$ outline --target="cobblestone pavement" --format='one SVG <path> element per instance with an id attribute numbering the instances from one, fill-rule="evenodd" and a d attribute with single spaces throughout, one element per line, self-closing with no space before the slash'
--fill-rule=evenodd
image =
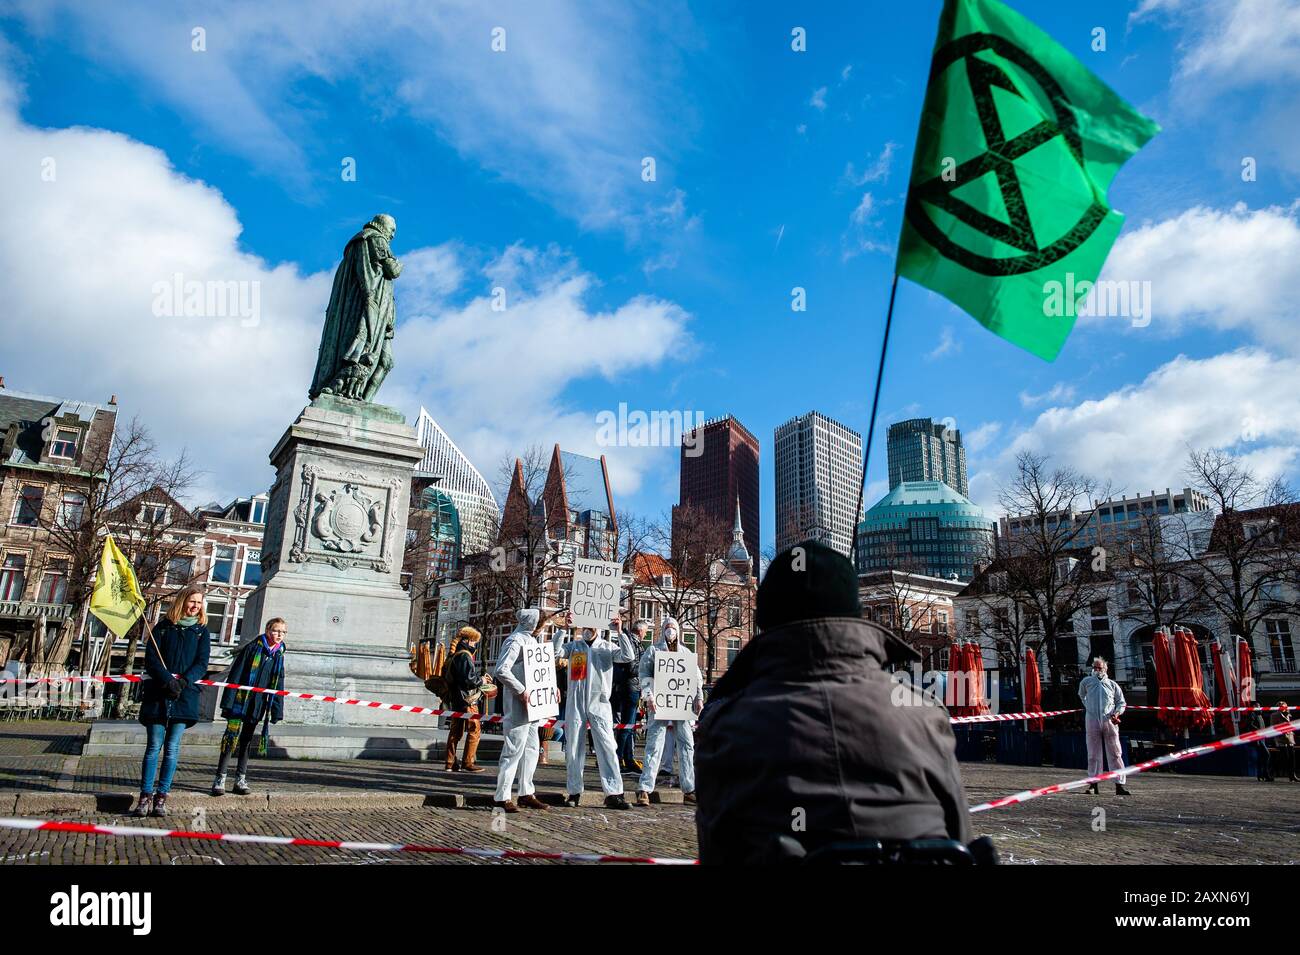
<path id="1" fill-rule="evenodd" d="M 1130 779 L 1131 799 L 1119 798 L 1108 785 L 1099 796 L 1064 793 L 976 815 L 974 832 L 994 838 L 1004 862 L 1015 864 L 1084 863 L 1300 863 L 1300 783 L 1261 784 L 1252 779 L 1149 773 Z M 203 800 L 165 820 L 133 821 L 141 825 L 318 838 L 693 858 L 696 846 L 692 811 L 677 803 L 624 812 L 585 807 L 494 818 L 489 808 L 315 808 L 290 811 L 245 808 L 235 796 Z M 0 830 L 0 864 L 193 864 L 242 863 L 381 865 L 477 862 L 473 859 L 419 854 L 343 853 L 305 847 L 286 848 Z M 369 794 L 456 792 L 485 798 L 493 785 L 492 771 L 476 776 L 446 773 L 433 762 L 256 760 L 249 775 L 256 790 L 355 798 Z M 139 760 L 129 757 L 75 758 L 75 731 L 51 729 L 48 724 L 0 724 L 0 793 L 134 791 Z M 1024 789 L 1078 777 L 1074 770 L 963 762 L 963 777 L 971 804 Z M 208 760 L 183 760 L 174 794 L 203 793 L 210 783 L 212 768 Z M 123 816 L 84 809 L 41 814 L 46 817 L 110 823 L 123 823 Z M 558 794 L 564 788 L 562 765 L 538 768 L 538 791 Z M 591 763 L 587 776 L 589 792 L 599 788 Z"/>

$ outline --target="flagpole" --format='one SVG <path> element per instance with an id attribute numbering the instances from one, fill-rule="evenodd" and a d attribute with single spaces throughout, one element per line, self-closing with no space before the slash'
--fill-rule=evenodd
<path id="1" fill-rule="evenodd" d="M 851 561 L 859 575 L 863 570 L 858 564 L 859 515 L 861 514 L 869 461 L 885 364 L 899 275 L 895 272 L 892 283 L 879 361 L 878 371 L 868 429 L 866 436 L 862 473 L 856 507 L 853 513 L 853 527 Z"/>

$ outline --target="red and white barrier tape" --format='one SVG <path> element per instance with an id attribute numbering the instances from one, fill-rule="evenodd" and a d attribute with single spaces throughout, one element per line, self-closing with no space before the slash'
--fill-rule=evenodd
<path id="1" fill-rule="evenodd" d="M 244 834 L 217 833 L 128 826 L 116 826 L 31 819 L 0 818 L 0 828 L 127 837 L 150 837 L 282 846 L 302 846 L 353 851 L 403 852 L 469 856 L 487 859 L 531 859 L 551 861 L 669 865 L 696 865 L 698 860 L 686 859 L 624 856 L 566 852 L 550 853 L 537 851 L 439 846 L 417 844 L 377 843 Z"/>
<path id="2" fill-rule="evenodd" d="M 1281 706 L 1210 706 L 1206 707 L 1184 706 L 1129 705 L 1128 705 L 1126 709 L 1157 711 L 1182 712 L 1213 712 L 1217 713 L 1230 712 L 1280 711 Z"/>
<path id="3" fill-rule="evenodd" d="M 473 719 L 485 723 L 502 723 L 504 718 L 500 715 L 486 716 L 471 712 L 382 702 L 237 684 L 207 679 L 194 681 L 199 685 L 248 691 L 296 699 L 360 706 L 388 711 L 402 712 L 461 719 Z M 44 678 L 13 678 L 0 680 L 0 683 L 41 683 L 94 682 L 143 683 L 146 678 L 139 675 L 117 676 L 87 676 Z M 639 728 L 646 724 L 640 722 L 628 724 L 622 723 L 612 725 L 614 729 Z M 564 724 L 565 720 L 548 720 L 540 722 L 542 726 L 547 727 Z"/>
<path id="4" fill-rule="evenodd" d="M 487 716 L 472 712 L 398 704 L 244 685 L 206 679 L 195 681 L 200 685 L 256 692 L 303 700 L 359 706 L 397 712 L 406 712 L 459 719 L 473 719 L 485 723 L 501 723 L 505 717 L 498 715 Z M 1045 718 L 1078 712 L 1074 710 L 1003 714 L 989 714 L 951 718 L 950 722 L 956 724 Z M 0 683 L 19 682 L 32 683 L 85 682 L 143 682 L 144 678 L 138 675 L 123 676 L 83 676 L 59 678 L 0 679 Z M 613 724 L 614 729 L 641 728 L 645 726 L 644 722 Z M 543 727 L 562 726 L 566 721 L 557 719 L 540 722 Z"/>
<path id="5" fill-rule="evenodd" d="M 1080 712 L 1079 708 L 1066 710 L 1038 712 L 1040 711 L 1003 714 L 985 714 L 973 716 L 955 717 L 949 719 L 951 724 L 962 724 L 1001 721 L 1013 721 L 1044 718 Z"/>
<path id="6" fill-rule="evenodd" d="M 1205 755 L 1214 752 L 1300 730 L 1300 720 L 1283 723 L 1196 746 L 1137 764 L 1133 766 L 1113 770 L 1079 780 L 1024 791 L 971 807 L 969 811 L 975 813 L 1014 804 L 1022 803 L 1043 796 L 1074 789 L 1119 777 L 1137 774 L 1156 767 Z"/>

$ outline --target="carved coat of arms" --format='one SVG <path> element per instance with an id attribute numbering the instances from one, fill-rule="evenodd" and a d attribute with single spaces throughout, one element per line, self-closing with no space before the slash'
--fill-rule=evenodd
<path id="1" fill-rule="evenodd" d="M 349 483 L 328 493 L 316 492 L 314 499 L 315 508 L 312 523 L 312 532 L 325 549 L 345 553 L 361 551 L 382 532 L 384 513 L 384 502 L 370 496 L 354 484 Z"/>

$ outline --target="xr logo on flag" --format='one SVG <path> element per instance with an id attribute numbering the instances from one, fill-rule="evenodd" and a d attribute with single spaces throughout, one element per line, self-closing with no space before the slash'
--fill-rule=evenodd
<path id="1" fill-rule="evenodd" d="M 955 176 L 947 181 L 940 175 L 914 185 L 907 200 L 906 215 L 909 223 L 943 255 L 972 271 L 989 276 L 1010 276 L 1038 270 L 1067 256 L 1091 236 L 1107 216 L 1109 209 L 1090 192 L 1078 124 L 1066 93 L 1047 70 L 1027 52 L 1004 37 L 987 33 L 970 33 L 947 44 L 935 53 L 929 82 L 940 82 L 947 71 L 962 63 L 987 150 L 956 165 Z M 1045 244 L 1036 233 L 1016 160 L 1060 137 L 1079 174 L 1060 178 L 1041 191 L 1040 199 L 1059 205 L 1061 187 L 1077 183 L 1079 205 L 1086 207 L 1075 223 Z M 1009 138 L 992 91 L 1001 89 L 1023 101 L 1027 99 L 1000 63 L 978 55 L 986 51 L 1012 65 L 1036 84 L 1053 111 L 1053 119 L 1046 118 Z M 986 256 L 958 244 L 936 224 L 925 206 L 940 208 L 980 233 L 1024 254 L 1007 256 Z M 991 173 L 995 177 L 1006 222 L 958 197 L 953 193 Z"/>

